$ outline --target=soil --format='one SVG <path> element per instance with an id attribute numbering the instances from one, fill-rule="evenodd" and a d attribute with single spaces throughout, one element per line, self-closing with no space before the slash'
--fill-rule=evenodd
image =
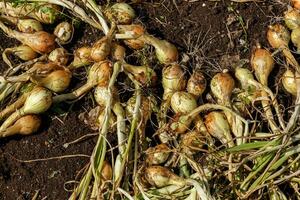
<path id="1" fill-rule="evenodd" d="M 233 3 L 225 0 L 213 1 L 163 0 L 165 1 L 146 1 L 142 3 L 132 5 L 136 11 L 139 19 L 147 28 L 148 32 L 158 37 L 163 38 L 175 44 L 180 49 L 182 63 L 189 70 L 196 67 L 203 67 L 208 77 L 215 72 L 226 68 L 230 69 L 236 60 L 240 58 L 249 59 L 251 50 L 258 41 L 265 47 L 269 47 L 265 38 L 267 26 L 272 22 L 277 21 L 286 8 L 286 4 L 282 4 L 278 1 L 267 1 L 259 3 L 252 2 L 246 3 Z M 0 199 L 7 200 L 23 200 L 32 199 L 35 193 L 39 191 L 38 199 L 61 200 L 67 199 L 73 186 L 73 182 L 90 159 L 82 155 L 90 155 L 94 147 L 96 138 L 91 136 L 80 142 L 72 144 L 65 148 L 64 144 L 95 132 L 77 118 L 79 114 L 93 107 L 92 102 L 88 96 L 77 102 L 72 106 L 65 104 L 43 115 L 43 126 L 39 132 L 33 135 L 24 137 L 16 136 L 0 140 Z M 101 36 L 100 32 L 82 24 L 74 39 L 74 43 L 67 48 L 71 51 L 75 48 L 84 44 L 90 44 Z M 15 45 L 16 41 L 5 37 L 0 30 L 0 44 L 1 50 Z M 82 76 L 78 76 L 73 80 L 73 85 L 77 85 Z M 73 158 L 55 158 L 73 154 Z M 0 63 L 2 72 L 5 65 L 1 60 Z M 49 159 L 45 160 L 33 161 L 36 159 Z M 61 110 L 64 114 L 60 116 Z"/>

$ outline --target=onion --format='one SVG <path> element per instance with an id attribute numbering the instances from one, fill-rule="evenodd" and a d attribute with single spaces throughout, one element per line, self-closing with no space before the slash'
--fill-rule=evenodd
<path id="1" fill-rule="evenodd" d="M 50 24 L 54 23 L 60 13 L 60 9 L 59 6 L 53 4 L 37 3 L 38 2 L 31 3 L 25 2 L 27 3 L 18 4 L 6 2 L 0 2 L 0 12 L 8 15 L 14 17 L 28 17 L 33 18 L 41 22 L 41 23 Z"/>
<path id="2" fill-rule="evenodd" d="M 13 30 L 7 27 L 0 21 L 0 28 L 10 37 L 12 37 L 18 40 L 24 44 L 30 47 L 35 51 L 42 54 L 51 52 L 55 47 L 55 36 L 48 33 L 44 31 L 40 31 L 32 33 L 24 33 Z"/>
<path id="3" fill-rule="evenodd" d="M 300 14 L 298 10 L 297 9 L 289 8 L 284 14 L 284 18 L 286 26 L 290 29 L 292 30 L 298 28 L 300 25 Z"/>
<path id="4" fill-rule="evenodd" d="M 91 52 L 91 48 L 89 47 L 82 47 L 76 50 L 75 49 L 74 55 L 74 59 L 72 63 L 67 67 L 70 69 L 74 69 L 88 65 L 92 63 L 92 60 L 90 56 Z"/>
<path id="5" fill-rule="evenodd" d="M 110 93 L 108 89 L 107 90 L 107 86 L 101 85 L 103 86 L 99 85 L 95 88 L 94 95 L 95 100 L 100 107 L 105 107 L 107 104 L 109 100 Z M 113 99 L 116 100 L 118 99 L 117 94 L 117 89 L 118 88 L 114 87 L 113 88 L 112 94 L 114 95 Z"/>
<path id="6" fill-rule="evenodd" d="M 61 44 L 66 44 L 70 43 L 73 37 L 74 32 L 74 28 L 73 25 L 68 22 L 64 21 L 66 22 L 62 22 L 57 25 L 54 30 L 54 34 L 57 38 L 58 42 Z"/>
<path id="7" fill-rule="evenodd" d="M 13 65 L 7 56 L 7 55 L 12 54 L 13 54 L 21 59 L 25 61 L 28 61 L 36 58 L 38 55 L 33 49 L 26 45 L 21 45 L 16 47 L 10 48 L 8 48 L 4 50 L 2 55 L 4 62 L 12 68 L 13 66 Z"/>
<path id="8" fill-rule="evenodd" d="M 97 62 L 99 62 L 105 60 L 110 53 L 112 44 L 112 40 L 114 35 L 115 28 L 116 28 L 114 24 L 113 24 L 108 34 L 107 35 L 103 37 L 95 43 L 91 49 L 91 53 L 90 55 L 91 59 Z"/>
<path id="9" fill-rule="evenodd" d="M 183 91 L 178 91 L 173 94 L 171 98 L 171 106 L 175 113 L 181 113 L 185 114 L 190 112 L 196 108 L 197 107 L 197 103 L 195 98 L 193 95 Z"/>
<path id="10" fill-rule="evenodd" d="M 100 111 L 100 113 L 96 121 L 96 125 L 98 128 L 99 131 L 99 127 L 100 129 L 105 121 L 106 116 L 105 114 L 105 110 L 101 110 L 103 111 Z M 116 130 L 116 124 L 117 120 L 115 115 L 113 114 L 111 114 L 109 118 L 109 127 L 111 132 L 115 132 Z"/>
<path id="11" fill-rule="evenodd" d="M 57 64 L 62 66 L 66 66 L 66 65 L 68 62 L 69 56 L 67 50 L 66 50 L 63 48 L 57 48 L 55 49 L 49 54 L 48 59 L 53 62 Z"/>
<path id="12" fill-rule="evenodd" d="M 132 74 L 137 81 L 141 84 L 145 86 L 152 86 L 156 84 L 157 80 L 157 75 L 155 71 L 151 68 L 148 66 L 136 66 L 128 64 L 124 64 L 123 66 L 125 71 L 128 73 Z"/>
<path id="13" fill-rule="evenodd" d="M 12 126 L 8 127 L 5 131 L 1 132 L 0 133 L 0 137 L 4 137 L 11 136 L 16 134 L 27 135 L 31 134 L 35 132 L 39 129 L 41 122 L 40 118 L 36 115 L 24 115 L 26 116 L 22 117 L 15 122 Z"/>
<path id="14" fill-rule="evenodd" d="M 108 161 L 104 161 L 103 166 L 101 172 L 101 181 L 102 179 L 104 183 L 105 182 L 112 180 L 113 173 L 112 168 L 109 162 Z"/>
<path id="15" fill-rule="evenodd" d="M 129 4 L 125 3 L 116 3 L 113 5 L 105 11 L 105 14 L 107 18 L 111 21 L 116 23 L 117 24 L 130 24 L 133 20 L 135 17 L 135 12 L 134 10 Z"/>
<path id="16" fill-rule="evenodd" d="M 146 150 L 146 163 L 149 165 L 155 165 L 162 164 L 167 161 L 168 158 L 170 154 L 170 150 L 168 146 L 165 144 L 160 144 L 154 147 L 151 147 Z"/>
<path id="17" fill-rule="evenodd" d="M 52 103 L 52 93 L 48 90 L 42 87 L 36 86 L 30 93 L 25 102 L 23 107 L 16 111 L 7 118 L 3 123 L 0 128 L 0 132 L 5 130 L 9 127 L 17 120 L 23 116 L 25 115 L 32 114 L 39 114 L 44 112 L 48 110 Z"/>
<path id="18" fill-rule="evenodd" d="M 248 92 L 253 93 L 251 92 L 255 91 L 255 87 L 253 85 L 249 84 L 249 80 L 254 80 L 254 77 L 252 73 L 248 69 L 240 67 L 237 67 L 235 70 L 235 77 L 240 81 L 242 89 L 243 89 Z"/>
<path id="19" fill-rule="evenodd" d="M 94 65 L 90 68 L 87 79 L 87 83 L 82 86 L 71 93 L 64 94 L 58 95 L 53 98 L 53 101 L 57 103 L 62 101 L 75 99 L 83 95 L 89 91 L 94 87 L 97 85 L 102 86 L 107 86 L 109 82 L 109 81 L 112 71 L 111 63 L 108 61 L 105 61 L 101 62 L 92 64 Z"/>
<path id="20" fill-rule="evenodd" d="M 54 92 L 61 92 L 68 88 L 69 84 L 70 84 L 72 75 L 70 71 L 67 69 L 64 69 L 60 70 L 56 70 L 50 73 L 45 76 L 33 75 L 31 75 L 30 80 L 34 83 L 38 85 L 40 85 Z"/>
<path id="21" fill-rule="evenodd" d="M 38 31 L 42 31 L 43 29 L 43 28 L 40 22 L 34 19 L 19 19 L 17 25 L 18 30 L 25 33 L 33 33 Z"/>
<path id="22" fill-rule="evenodd" d="M 124 42 L 126 45 L 133 49 L 137 49 L 136 50 L 143 48 L 145 46 L 145 42 L 144 42 L 142 37 L 145 33 L 146 32 L 144 27 L 141 25 L 136 24 L 133 24 L 129 25 L 117 25 L 119 32 L 120 33 L 116 34 L 116 38 L 121 39 L 125 39 Z"/>
<path id="23" fill-rule="evenodd" d="M 297 47 L 297 53 L 300 53 L 300 27 L 297 28 L 293 30 L 292 29 L 291 36 L 291 40 L 293 44 Z"/>
<path id="24" fill-rule="evenodd" d="M 145 169 L 144 174 L 145 180 L 152 186 L 159 188 L 170 185 L 174 185 L 185 186 L 186 184 L 186 180 L 178 176 L 172 172 L 167 168 L 160 166 L 150 166 Z"/>
<path id="25" fill-rule="evenodd" d="M 286 91 L 294 96 L 297 96 L 297 89 L 296 78 L 295 73 L 294 73 L 289 69 L 288 68 L 282 76 L 282 82 L 283 86 Z M 298 76 L 297 78 L 299 78 Z"/>
<path id="26" fill-rule="evenodd" d="M 180 91 L 185 89 L 186 85 L 186 80 L 184 74 L 184 72 L 181 67 L 177 64 L 173 64 L 163 68 L 162 75 L 162 83 L 165 93 L 169 92 L 170 91 Z"/>
<path id="27" fill-rule="evenodd" d="M 178 59 L 178 53 L 177 49 L 174 45 L 169 42 L 165 40 L 160 40 L 152 36 L 148 35 L 143 35 L 143 37 L 142 37 L 145 42 L 146 43 L 150 45 L 154 46 L 156 55 L 158 60 L 162 63 L 164 64 L 168 64 L 176 62 Z"/>
<path id="28" fill-rule="evenodd" d="M 215 137 L 221 141 L 224 145 L 228 145 L 229 147 L 233 147 L 234 145 L 233 140 L 231 134 L 230 127 L 226 118 L 224 114 L 220 112 L 214 111 L 212 112 L 211 112 L 205 116 L 205 125 L 209 133 L 214 137 Z"/>
<path id="29" fill-rule="evenodd" d="M 123 61 L 125 59 L 126 53 L 126 49 L 122 46 L 114 42 L 113 44 L 112 42 L 111 52 L 111 56 L 113 60 L 119 61 Z"/>
<path id="30" fill-rule="evenodd" d="M 259 82 L 267 87 L 269 74 L 270 74 L 274 67 L 274 61 L 270 52 L 264 49 L 258 48 L 254 50 L 254 51 L 252 54 L 251 61 L 251 65 L 254 71 L 255 71 L 255 75 Z"/>
<path id="31" fill-rule="evenodd" d="M 195 70 L 189 79 L 187 83 L 187 91 L 191 94 L 192 94 L 197 98 L 198 98 L 202 95 L 206 88 L 207 83 L 205 78 L 201 71 L 199 70 Z"/>
<path id="32" fill-rule="evenodd" d="M 288 46 L 290 38 L 290 34 L 287 29 L 283 26 L 279 24 L 274 24 L 276 25 L 269 26 L 269 28 L 267 34 L 267 38 L 269 42 L 272 47 L 278 49 L 282 49 L 283 53 L 286 58 L 288 63 L 298 69 L 300 67 L 297 61 L 294 57 L 290 51 Z"/>
<path id="33" fill-rule="evenodd" d="M 300 9 L 300 0 L 292 0 L 293 7 L 297 9 Z"/>
<path id="34" fill-rule="evenodd" d="M 190 155 L 197 153 L 199 150 L 205 143 L 205 141 L 203 141 L 203 137 L 205 137 L 206 136 L 201 136 L 198 131 L 191 131 L 182 135 L 180 145 L 184 152 Z"/>
<path id="35" fill-rule="evenodd" d="M 235 87 L 235 82 L 233 78 L 227 73 L 217 73 L 212 79 L 210 83 L 210 87 L 213 94 L 218 100 L 220 104 L 228 106 L 229 104 L 230 106 L 230 100 L 232 93 L 232 92 Z"/>

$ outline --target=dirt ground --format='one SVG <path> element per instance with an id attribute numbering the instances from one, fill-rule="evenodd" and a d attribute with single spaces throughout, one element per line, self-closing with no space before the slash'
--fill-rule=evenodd
<path id="1" fill-rule="evenodd" d="M 268 47 L 266 39 L 266 29 L 269 24 L 279 20 L 287 6 L 281 1 L 269 0 L 264 2 L 234 3 L 226 0 L 212 1 L 165 0 L 140 3 L 132 5 L 137 12 L 139 20 L 143 22 L 149 33 L 170 41 L 178 47 L 184 60 L 183 64 L 189 69 L 199 66 L 204 66 L 205 72 L 208 76 L 225 68 L 230 69 L 232 61 L 241 58 L 249 59 L 252 47 L 259 41 L 264 47 Z M 0 140 L 0 199 L 7 200 L 30 200 L 38 190 L 40 199 L 63 200 L 68 198 L 70 191 L 74 186 L 73 182 L 89 160 L 88 156 L 93 150 L 96 138 L 92 136 L 78 143 L 70 144 L 66 149 L 64 144 L 71 142 L 85 135 L 95 132 L 77 118 L 79 114 L 92 107 L 92 100 L 87 96 L 71 106 L 65 103 L 43 115 L 43 127 L 38 133 L 25 137 L 16 136 Z M 71 50 L 79 46 L 93 42 L 100 36 L 99 32 L 87 26 L 81 26 L 86 30 L 77 34 L 72 45 L 67 49 Z M 9 39 L 0 32 L 0 44 L 1 50 L 16 45 L 15 40 Z M 72 81 L 75 85 L 81 77 L 79 76 Z M 1 59 L 0 63 L 2 70 L 6 67 Z M 62 158 L 68 155 L 73 157 Z M 38 161 L 34 159 L 46 159 Z"/>

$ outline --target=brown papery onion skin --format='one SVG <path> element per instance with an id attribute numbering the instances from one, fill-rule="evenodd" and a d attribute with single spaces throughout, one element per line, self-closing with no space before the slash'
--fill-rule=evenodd
<path id="1" fill-rule="evenodd" d="M 170 149 L 167 145 L 162 143 L 163 144 L 156 145 L 155 147 L 151 147 L 146 150 L 146 163 L 149 165 L 155 165 L 162 164 L 167 161 L 168 158 L 170 154 Z"/>
<path id="2" fill-rule="evenodd" d="M 292 0 L 293 7 L 297 9 L 300 9 L 300 0 Z"/>
<path id="3" fill-rule="evenodd" d="M 187 83 L 187 91 L 191 94 L 192 94 L 197 98 L 198 98 L 202 95 L 206 88 L 207 84 L 207 82 L 203 74 L 200 70 L 195 70 L 189 79 Z"/>

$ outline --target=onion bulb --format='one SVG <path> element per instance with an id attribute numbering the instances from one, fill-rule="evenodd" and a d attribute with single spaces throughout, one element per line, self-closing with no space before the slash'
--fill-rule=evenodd
<path id="1" fill-rule="evenodd" d="M 269 74 L 270 74 L 274 67 L 274 61 L 272 56 L 270 52 L 264 49 L 258 48 L 256 48 L 252 54 L 251 61 L 251 65 L 255 73 L 255 75 L 259 82 L 267 87 Z"/>
<path id="2" fill-rule="evenodd" d="M 61 92 L 68 88 L 69 84 L 70 84 L 72 75 L 70 71 L 67 69 L 62 69 L 60 70 L 55 70 L 44 76 L 35 75 L 31 75 L 30 78 L 31 81 L 36 84 L 44 87 L 54 92 Z"/>
<path id="3" fill-rule="evenodd" d="M 3 60 L 5 63 L 11 67 L 13 67 L 13 65 L 9 59 L 8 56 L 10 54 L 12 54 L 16 56 L 22 60 L 27 61 L 34 59 L 35 59 L 38 55 L 33 49 L 26 45 L 21 45 L 19 46 L 5 49 L 2 54 Z"/>
<path id="4" fill-rule="evenodd" d="M 113 173 L 112 168 L 109 162 L 105 160 L 103 164 L 103 166 L 101 172 L 101 179 L 104 181 L 102 182 L 106 182 L 112 180 Z"/>
<path id="5" fill-rule="evenodd" d="M 254 77 L 250 70 L 246 69 L 248 68 L 237 67 L 235 70 L 235 76 L 239 81 L 241 84 L 242 89 L 243 89 L 248 92 L 253 92 L 255 90 L 255 86 L 254 86 L 250 84 L 249 85 L 249 80 L 254 80 Z"/>
<path id="6" fill-rule="evenodd" d="M 181 113 L 185 114 L 190 112 L 196 108 L 197 106 L 197 102 L 194 96 L 193 95 L 183 91 L 178 91 L 174 93 L 171 98 L 171 108 L 173 109 L 175 113 Z"/>
<path id="7" fill-rule="evenodd" d="M 283 86 L 286 91 L 294 96 L 297 96 L 297 89 L 296 78 L 295 73 L 294 73 L 289 69 L 288 68 L 282 76 L 282 82 Z M 297 78 L 299 78 L 298 76 Z"/>
<path id="8" fill-rule="evenodd" d="M 57 64 L 62 66 L 66 66 L 66 65 L 68 62 L 69 56 L 67 50 L 66 50 L 63 48 L 58 48 L 54 49 L 48 56 L 48 59 L 53 62 Z"/>
<path id="9" fill-rule="evenodd" d="M 300 9 L 300 0 L 292 0 L 293 7 L 297 9 Z"/>
<path id="10" fill-rule="evenodd" d="M 300 25 L 300 14 L 298 10 L 297 9 L 289 8 L 284 14 L 284 20 L 287 27 L 292 30 L 298 28 Z"/>
<path id="11" fill-rule="evenodd" d="M 96 124 L 94 124 L 98 127 L 98 131 L 102 126 L 105 121 L 106 115 L 104 108 L 99 114 L 96 120 Z M 108 120 L 109 128 L 111 132 L 115 132 L 116 130 L 116 124 L 117 120 L 115 115 L 114 114 L 110 114 L 110 116 Z"/>
<path id="12" fill-rule="evenodd" d="M 38 31 L 42 31 L 43 29 L 43 28 L 40 22 L 34 19 L 19 19 L 17 23 L 17 27 L 19 31 L 26 33 L 33 33 Z"/>
<path id="13" fill-rule="evenodd" d="M 212 136 L 216 138 L 222 142 L 222 144 L 227 145 L 230 147 L 233 147 L 234 145 L 233 140 L 231 134 L 230 127 L 226 118 L 224 114 L 220 112 L 214 111 L 212 112 L 211 112 L 205 116 L 205 125 L 208 131 Z"/>
<path id="14" fill-rule="evenodd" d="M 91 48 L 89 47 L 82 47 L 80 48 L 75 50 L 74 55 L 74 59 L 72 63 L 67 67 L 70 69 L 74 69 L 88 65 L 92 63 L 92 60 L 90 56 L 91 52 Z"/>
<path id="15" fill-rule="evenodd" d="M 55 36 L 44 31 L 39 31 L 32 33 L 24 33 L 13 30 L 7 27 L 0 21 L 0 28 L 10 37 L 12 37 L 18 40 L 22 43 L 30 47 L 35 51 L 42 54 L 51 52 L 55 47 Z"/>
<path id="16" fill-rule="evenodd" d="M 162 164 L 167 161 L 168 158 L 170 154 L 170 150 L 168 146 L 165 144 L 160 144 L 153 147 L 151 147 L 146 150 L 146 163 L 149 165 L 155 165 Z"/>
<path id="17" fill-rule="evenodd" d="M 8 15 L 14 17 L 18 17 L 18 18 L 22 17 L 26 17 L 33 18 L 44 24 L 51 24 L 55 22 L 60 13 L 60 7 L 56 5 L 52 4 L 42 3 L 44 2 L 38 3 L 37 2 L 31 3 L 27 3 L 29 2 L 17 4 L 6 2 L 2 1 L 4 2 L 0 2 L 0 12 Z"/>
<path id="18" fill-rule="evenodd" d="M 205 78 L 201 71 L 199 70 L 195 70 L 189 79 L 187 83 L 187 91 L 191 94 L 192 94 L 197 98 L 198 98 L 202 95 L 206 88 L 207 83 Z"/>
<path id="19" fill-rule="evenodd" d="M 54 34 L 57 38 L 58 42 L 61 44 L 66 44 L 70 43 L 73 37 L 74 32 L 74 28 L 72 24 L 68 22 L 64 21 L 66 22 L 62 22 L 57 25 L 54 30 Z"/>
<path id="20" fill-rule="evenodd" d="M 113 24 L 109 32 L 106 36 L 103 37 L 95 43 L 91 49 L 91 53 L 90 55 L 92 60 L 99 62 L 105 60 L 110 53 L 112 44 L 113 36 L 115 29 L 115 25 Z"/>
<path id="21" fill-rule="evenodd" d="M 48 89 L 41 87 L 37 86 L 31 91 L 24 104 L 23 107 L 16 111 L 7 118 L 3 123 L 0 128 L 0 132 L 5 130 L 9 127 L 17 120 L 23 116 L 30 114 L 39 114 L 44 112 L 48 110 L 52 103 L 52 94 Z"/>
<path id="22" fill-rule="evenodd" d="M 94 95 L 95 100 L 100 107 L 106 107 L 107 103 L 110 103 L 108 102 L 110 94 L 110 93 L 107 87 L 108 86 L 101 85 L 103 86 L 99 85 L 95 88 Z M 117 94 L 117 88 L 115 87 L 113 87 L 113 89 L 112 93 L 114 97 L 112 98 L 116 100 L 118 99 Z"/>
<path id="23" fill-rule="evenodd" d="M 293 30 L 292 29 L 291 36 L 291 40 L 293 44 L 297 47 L 297 53 L 300 53 L 300 27 L 297 28 Z"/>
<path id="24" fill-rule="evenodd" d="M 12 126 L 8 127 L 5 131 L 1 132 L 0 133 L 0 137 L 4 137 L 11 136 L 17 134 L 25 135 L 29 135 L 35 132 L 39 129 L 41 122 L 40 118 L 36 115 L 24 115 L 26 116 L 22 117 L 15 122 Z"/>
<path id="25" fill-rule="evenodd" d="M 159 188 L 170 185 L 174 185 L 185 186 L 186 184 L 186 180 L 178 176 L 172 172 L 167 168 L 160 166 L 149 166 L 151 167 L 147 167 L 144 172 L 144 177 L 147 182 L 152 186 Z"/>
<path id="26" fill-rule="evenodd" d="M 119 61 L 123 61 L 125 59 L 126 53 L 126 49 L 122 46 L 117 43 L 113 42 L 115 43 L 112 43 L 111 52 L 111 56 L 113 60 Z"/>
<path id="27" fill-rule="evenodd" d="M 133 24 L 129 25 L 119 25 L 117 26 L 119 31 L 117 35 L 116 33 L 116 38 L 120 39 L 124 39 L 124 43 L 129 47 L 137 50 L 143 48 L 145 45 L 145 43 L 142 36 L 146 33 L 145 29 L 142 25 L 136 24 Z"/>
<path id="28" fill-rule="evenodd" d="M 182 135 L 180 145 L 184 152 L 185 153 L 189 154 L 189 155 L 197 153 L 202 147 L 205 143 L 203 140 L 205 136 L 200 135 L 198 131 L 191 131 Z"/>
<path id="29" fill-rule="evenodd" d="M 130 24 L 133 20 L 135 17 L 135 12 L 134 10 L 129 4 L 125 3 L 116 3 L 113 5 L 105 11 L 105 14 L 107 18 L 111 21 L 116 23 L 117 24 Z"/>
<path id="30" fill-rule="evenodd" d="M 181 67 L 177 64 L 172 64 L 168 66 L 164 68 L 163 67 L 162 76 L 162 83 L 165 93 L 171 91 L 180 91 L 185 89 L 186 85 L 186 81 L 185 77 L 184 72 Z"/>
<path id="31" fill-rule="evenodd" d="M 143 37 L 142 37 L 145 42 L 146 43 L 150 45 L 154 46 L 156 55 L 160 63 L 167 64 L 173 63 L 177 61 L 178 59 L 178 53 L 177 49 L 174 45 L 169 42 L 165 40 L 160 40 L 152 36 L 148 35 L 143 35 Z"/>
<path id="32" fill-rule="evenodd" d="M 267 38 L 271 46 L 276 49 L 282 49 L 284 56 L 285 56 L 288 63 L 298 69 L 300 67 L 297 61 L 294 57 L 292 53 L 290 51 L 288 45 L 289 45 L 290 35 L 289 31 L 283 26 L 279 24 L 269 26 L 267 33 Z"/>
<path id="33" fill-rule="evenodd" d="M 132 74 L 137 81 L 144 86 L 152 86 L 156 84 L 157 80 L 157 75 L 156 73 L 151 67 L 147 66 L 136 66 L 128 64 L 124 64 L 123 66 L 125 71 L 128 73 Z"/>
<path id="34" fill-rule="evenodd" d="M 235 88 L 235 82 L 231 75 L 227 73 L 217 73 L 212 79 L 210 83 L 210 87 L 213 94 L 218 100 L 220 104 L 228 106 L 230 103 L 230 101 L 233 89 Z"/>

